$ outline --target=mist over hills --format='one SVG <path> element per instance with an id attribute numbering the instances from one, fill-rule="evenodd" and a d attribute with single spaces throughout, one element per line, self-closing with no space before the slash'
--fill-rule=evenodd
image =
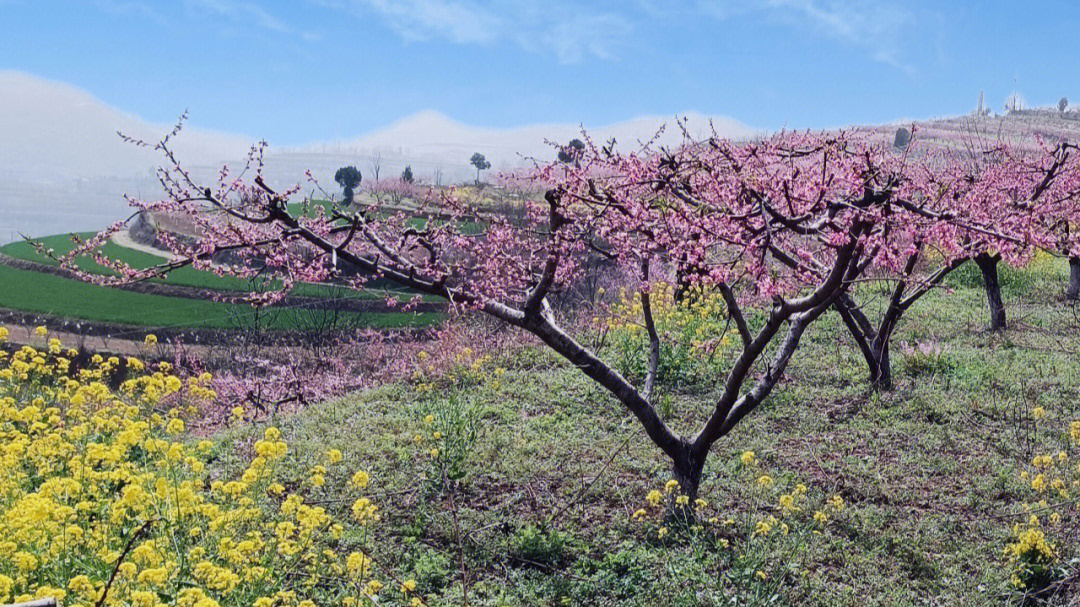
<path id="1" fill-rule="evenodd" d="M 0 190 L 0 242 L 12 241 L 21 232 L 31 235 L 101 228 L 131 213 L 123 194 L 153 195 L 159 187 L 152 172 L 157 160 L 154 151 L 123 142 L 116 132 L 156 141 L 170 126 L 155 124 L 107 105 L 81 89 L 20 72 L 0 70 Z M 208 166 L 220 160 L 241 156 L 249 145 L 249 138 L 191 128 L 177 144 L 177 151 Z"/>
<path id="2" fill-rule="evenodd" d="M 161 192 L 152 170 L 160 163 L 154 151 L 123 142 L 117 132 L 154 142 L 173 125 L 157 124 L 108 105 L 80 88 L 17 71 L 0 71 L 0 243 L 19 238 L 19 234 L 36 235 L 99 229 L 131 213 L 123 194 L 153 198 Z M 279 185 L 304 180 L 304 171 L 310 169 L 328 189 L 337 189 L 331 178 L 338 166 L 355 164 L 369 180 L 373 174 L 372 159 L 379 159 L 381 178 L 397 175 L 409 164 L 419 180 L 449 183 L 469 180 L 476 174 L 467 161 L 474 152 L 484 153 L 495 171 L 511 169 L 535 159 L 546 160 L 555 155 L 549 141 L 564 143 L 581 135 L 581 125 L 543 124 L 506 128 L 474 127 L 429 109 L 353 139 L 269 149 L 266 161 L 269 180 Z M 223 163 L 238 164 L 256 137 L 219 132 L 187 126 L 175 141 L 173 149 L 199 179 L 211 179 Z M 672 144 L 681 137 L 672 116 L 644 116 L 607 126 L 587 126 L 588 135 L 600 143 L 615 138 L 624 150 L 653 138 L 663 124 L 668 124 L 658 141 Z M 704 134 L 709 128 L 709 120 L 719 135 L 744 139 L 757 131 L 733 119 L 683 113 L 691 130 Z"/>
<path id="3" fill-rule="evenodd" d="M 378 153 L 384 162 L 383 176 L 400 173 L 406 164 L 411 165 L 418 176 L 428 178 L 437 169 L 441 170 L 443 177 L 452 181 L 469 180 L 475 175 L 468 162 L 472 154 L 479 151 L 485 155 L 495 171 L 510 169 L 527 164 L 533 159 L 547 161 L 555 155 L 551 142 L 564 144 L 572 139 L 582 137 L 582 126 L 567 124 L 541 124 L 507 128 L 475 127 L 458 122 L 437 111 L 425 110 L 352 140 L 295 147 L 275 155 L 316 159 L 328 155 L 338 158 L 358 158 L 357 166 L 368 176 L 371 158 Z M 681 134 L 674 123 L 675 116 L 645 116 L 610 125 L 586 127 L 587 135 L 599 144 L 614 138 L 623 149 L 631 149 L 642 142 L 651 140 L 663 126 L 667 124 L 657 141 L 662 144 L 672 144 L 681 140 Z M 728 117 L 708 117 L 697 113 L 679 114 L 686 119 L 692 130 L 700 134 L 708 133 L 710 119 L 718 134 L 734 138 L 745 138 L 757 133 L 754 129 Z"/>

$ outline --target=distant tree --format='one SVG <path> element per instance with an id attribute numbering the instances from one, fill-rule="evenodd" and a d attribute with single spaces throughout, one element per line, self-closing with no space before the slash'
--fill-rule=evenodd
<path id="1" fill-rule="evenodd" d="M 1014 92 L 1008 96 L 1005 102 L 1004 108 L 1006 112 L 1010 112 L 1024 110 L 1026 107 L 1026 101 L 1020 93 Z"/>
<path id="2" fill-rule="evenodd" d="M 558 161 L 564 163 L 568 164 L 572 162 L 581 155 L 585 148 L 584 144 L 580 139 L 576 139 L 571 140 L 568 145 L 561 148 L 560 149 L 557 156 Z"/>
<path id="3" fill-rule="evenodd" d="M 338 169 L 335 174 L 333 179 L 343 188 L 344 194 L 344 199 L 346 204 L 352 204 L 354 199 L 354 189 L 359 186 L 362 180 L 362 176 L 359 170 L 354 166 L 346 166 Z"/>
<path id="4" fill-rule="evenodd" d="M 1058 103 L 1058 107 L 1059 111 L 1063 113 L 1069 104 L 1067 97 L 1062 97 Z"/>
<path id="5" fill-rule="evenodd" d="M 901 127 L 896 130 L 894 141 L 894 146 L 897 148 L 906 148 L 910 142 L 911 134 L 907 128 Z"/>
<path id="6" fill-rule="evenodd" d="M 414 177 L 413 172 L 411 168 L 411 165 L 407 165 L 402 173 L 401 178 L 404 181 L 411 184 L 414 183 Z"/>
<path id="7" fill-rule="evenodd" d="M 383 159 L 381 152 L 375 152 L 370 160 L 371 170 L 372 168 L 372 174 L 376 182 L 379 181 L 381 168 L 382 167 Z"/>
<path id="8" fill-rule="evenodd" d="M 488 169 L 492 166 L 491 165 L 483 154 L 478 152 L 473 154 L 469 163 L 477 169 L 476 183 L 479 184 L 480 171 Z"/>

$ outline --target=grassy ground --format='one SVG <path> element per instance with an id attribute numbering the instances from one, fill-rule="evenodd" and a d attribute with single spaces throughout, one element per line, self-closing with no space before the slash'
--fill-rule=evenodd
<path id="1" fill-rule="evenodd" d="M 1080 328 L 1072 309 L 1058 299 L 1067 274 L 1063 261 L 1043 262 L 1024 273 L 1003 269 L 1002 283 L 1012 325 L 1004 335 L 989 334 L 977 268 L 964 268 L 949 279 L 952 292 L 933 292 L 909 311 L 894 342 L 895 389 L 880 395 L 868 392 L 863 364 L 833 312 L 811 328 L 782 383 L 765 404 L 713 448 L 701 491 L 719 517 L 752 520 L 769 512 L 754 499 L 753 476 L 767 472 L 781 485 L 806 482 L 813 500 L 840 494 L 847 504 L 821 535 L 792 533 L 748 556 L 675 532 L 658 540 L 658 522 L 636 522 L 630 515 L 644 504 L 646 494 L 670 478 L 668 464 L 626 411 L 573 369 L 534 349 L 490 364 L 507 369 L 454 392 L 427 392 L 425 382 L 384 386 L 274 420 L 294 450 L 315 464 L 327 448 L 342 449 L 348 469 L 370 469 L 383 515 L 378 558 L 419 581 L 431 604 L 462 604 L 462 568 L 468 572 L 471 605 L 635 604 L 640 605 L 781 604 L 855 606 L 1007 604 L 1009 571 L 1002 553 L 1030 491 L 1017 474 L 1036 453 L 1064 448 L 1057 429 L 1080 416 Z M 465 401 L 480 421 L 460 485 L 452 492 L 440 484 L 428 451 L 431 438 L 423 416 L 462 406 Z M 664 413 L 682 433 L 702 423 L 717 386 L 706 383 L 666 390 Z M 899 342 L 933 344 L 931 361 L 902 355 Z M 265 423 L 227 430 L 224 437 L 247 445 Z M 758 462 L 749 473 L 737 460 L 745 449 L 756 451 Z M 324 504 L 347 509 L 335 501 L 335 482 L 327 483 Z M 1056 538 L 1064 553 L 1076 553 L 1075 538 Z M 1034 424 L 1030 411 L 1040 405 L 1048 417 Z"/>
<path id="2" fill-rule="evenodd" d="M 252 308 L 247 305 L 140 293 L 105 287 L 45 273 L 23 270 L 0 265 L 0 308 L 94 321 L 155 327 L 190 328 L 241 328 L 250 324 Z M 389 312 L 364 314 L 341 313 L 350 326 L 380 328 L 430 325 L 440 321 L 442 314 Z M 282 329 L 293 329 L 306 326 L 308 322 L 303 313 L 271 307 L 268 313 L 272 318 L 269 326 Z"/>

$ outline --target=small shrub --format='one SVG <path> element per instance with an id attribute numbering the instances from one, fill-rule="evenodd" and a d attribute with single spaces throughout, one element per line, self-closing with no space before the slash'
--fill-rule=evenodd
<path id="1" fill-rule="evenodd" d="M 417 434 L 414 440 L 426 450 L 427 455 L 432 463 L 429 479 L 434 486 L 442 488 L 445 483 L 461 480 L 467 476 L 469 459 L 473 455 L 477 439 L 477 415 L 475 406 L 463 392 L 458 390 L 452 390 L 441 394 L 432 394 L 428 399 L 423 410 L 425 431 Z"/>
<path id="2" fill-rule="evenodd" d="M 1042 434 L 1052 442 L 1065 447 L 1055 452 L 1045 452 L 1034 456 L 1028 465 L 1020 469 L 1019 476 L 1029 493 L 1024 508 L 1026 521 L 1011 526 L 1010 540 L 1005 549 L 1010 585 L 1020 603 L 1038 605 L 1061 590 L 1061 582 L 1080 573 L 1080 561 L 1075 540 L 1076 519 L 1075 492 L 1080 490 L 1080 466 L 1074 463 L 1070 453 L 1080 446 L 1080 420 L 1073 420 L 1062 429 L 1047 428 Z M 1040 405 L 1030 411 L 1035 424 L 1041 426 L 1049 425 L 1047 410 Z M 1055 541 L 1055 534 L 1061 541 Z"/>
<path id="3" fill-rule="evenodd" d="M 428 476 L 432 486 L 439 490 L 444 489 L 446 484 L 464 479 L 468 473 L 468 463 L 474 453 L 478 437 L 478 419 L 477 392 L 481 384 L 490 383 L 491 388 L 497 388 L 499 380 L 505 371 L 502 367 L 492 368 L 490 356 L 475 356 L 471 348 L 466 347 L 454 355 L 452 364 L 440 376 L 437 369 L 424 367 L 424 363 L 430 357 L 424 352 L 419 353 L 420 364 L 413 378 L 423 399 L 419 412 L 422 417 L 422 429 L 414 436 L 414 441 L 432 463 Z"/>
<path id="4" fill-rule="evenodd" d="M 528 525 L 515 531 L 511 539 L 513 556 L 525 561 L 544 565 L 557 566 L 565 560 L 568 543 L 568 539 L 566 535 L 556 529 L 545 526 Z"/>
<path id="5" fill-rule="evenodd" d="M 642 596 L 649 596 L 654 594 L 652 589 L 655 579 L 654 571 L 658 568 L 659 555 L 643 546 L 635 546 L 631 543 L 625 541 L 617 550 L 606 554 L 601 559 L 589 558 L 581 559 L 575 566 L 578 576 L 584 578 L 577 589 L 578 596 L 585 602 L 601 597 L 609 600 L 624 600 Z"/>
<path id="6" fill-rule="evenodd" d="M 1065 572 L 1061 565 L 1056 547 L 1048 541 L 1037 516 L 1032 516 L 1026 525 L 1017 524 L 1013 529 L 1013 541 L 1007 545 L 1005 550 L 1011 570 L 1010 582 L 1014 589 L 1022 595 L 1026 602 L 1041 598 L 1048 594 L 1051 586 L 1065 577 Z"/>
<path id="7" fill-rule="evenodd" d="M 453 576 L 452 565 L 450 558 L 431 549 L 421 548 L 417 552 L 412 561 L 411 570 L 412 579 L 416 581 L 419 593 L 435 593 L 441 590 Z"/>
<path id="8" fill-rule="evenodd" d="M 945 374 L 954 368 L 955 362 L 947 347 L 935 342 L 916 342 L 914 346 L 906 342 L 900 342 L 899 347 L 904 366 L 904 371 L 910 376 L 915 377 L 923 375 L 932 375 Z"/>

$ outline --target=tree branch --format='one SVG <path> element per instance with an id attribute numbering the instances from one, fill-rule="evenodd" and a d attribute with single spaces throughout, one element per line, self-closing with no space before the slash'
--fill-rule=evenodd
<path id="1" fill-rule="evenodd" d="M 660 347 L 660 340 L 656 329 L 651 307 L 650 296 L 647 283 L 649 278 L 649 261 L 646 257 L 642 262 L 642 286 L 640 293 L 643 315 L 650 342 L 648 362 L 648 367 L 643 394 L 644 400 L 651 400 L 652 395 L 655 385 L 659 363 Z"/>
<path id="2" fill-rule="evenodd" d="M 727 283 L 722 282 L 717 284 L 728 308 L 729 315 L 735 323 L 738 331 L 743 342 L 744 348 L 750 346 L 752 340 L 752 336 L 736 298 Z"/>

